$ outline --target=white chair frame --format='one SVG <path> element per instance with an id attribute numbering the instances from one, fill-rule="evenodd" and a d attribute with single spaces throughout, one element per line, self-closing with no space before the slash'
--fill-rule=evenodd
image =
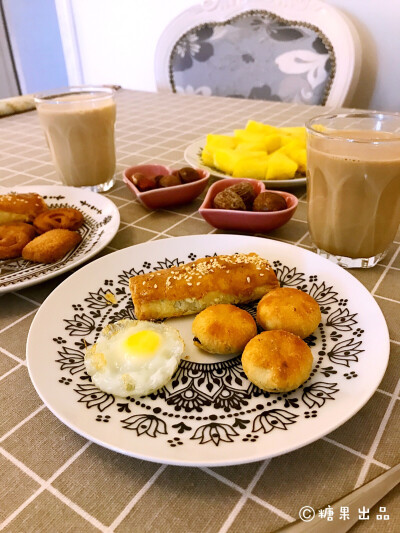
<path id="1" fill-rule="evenodd" d="M 180 37 L 192 28 L 205 23 L 223 22 L 244 12 L 252 10 L 262 10 L 298 24 L 305 23 L 317 28 L 330 40 L 336 59 L 335 72 L 325 106 L 334 107 L 349 106 L 359 79 L 361 64 L 361 46 L 358 34 L 350 20 L 339 10 L 321 0 L 203 0 L 202 3 L 189 8 L 173 19 L 165 29 L 157 44 L 154 63 L 156 84 L 158 91 L 171 92 L 169 65 L 171 53 L 175 44 Z"/>

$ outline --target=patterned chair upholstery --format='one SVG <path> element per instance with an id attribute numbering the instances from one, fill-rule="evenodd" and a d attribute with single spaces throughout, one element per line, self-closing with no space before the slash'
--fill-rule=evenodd
<path id="1" fill-rule="evenodd" d="M 173 21 L 160 39 L 156 54 L 156 82 L 159 90 L 171 90 L 178 93 L 186 93 L 313 104 L 333 103 L 342 106 L 346 97 L 350 97 L 358 78 L 359 68 L 359 44 L 352 28 L 343 39 L 343 51 L 337 49 L 340 35 L 328 31 L 312 23 L 313 17 L 301 17 L 303 11 L 294 12 L 295 18 L 282 16 L 279 10 L 249 9 L 242 11 L 224 7 L 225 0 L 214 0 L 214 4 L 220 3 L 218 21 L 210 20 L 217 12 L 216 8 L 211 15 L 199 6 L 194 17 L 187 17 L 192 22 L 187 30 L 181 31 L 171 43 Z M 298 0 L 297 4 L 313 9 L 328 9 L 326 18 L 322 12 L 320 20 L 328 19 L 333 6 L 327 6 L 318 0 Z M 332 86 L 339 86 L 338 73 L 348 87 L 332 97 L 329 103 Z M 263 4 L 272 7 L 280 3 L 276 0 L 264 0 L 264 2 L 243 2 L 246 6 Z M 350 66 L 345 74 L 342 66 L 347 60 Z M 344 54 L 345 45 L 348 51 L 348 58 Z M 353 49 L 348 43 L 353 38 Z M 181 17 L 178 26 L 183 27 Z M 332 43 L 332 35 L 337 42 Z"/>
<path id="2" fill-rule="evenodd" d="M 250 11 L 223 23 L 215 23 L 203 24 L 188 31 L 176 43 L 171 53 L 169 67 L 172 88 L 174 92 L 221 96 L 313 104 L 324 104 L 328 95 L 335 67 L 335 56 L 331 44 L 323 33 L 316 28 L 284 21 L 267 12 L 254 12 Z"/>

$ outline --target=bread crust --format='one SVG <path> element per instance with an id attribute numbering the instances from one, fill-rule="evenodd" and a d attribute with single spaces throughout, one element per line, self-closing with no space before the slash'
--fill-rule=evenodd
<path id="1" fill-rule="evenodd" d="M 273 392 L 287 392 L 295 389 L 307 380 L 312 369 L 313 357 L 310 348 L 303 340 L 289 332 L 281 330 L 264 331 L 249 341 L 242 354 L 242 364 L 244 372 L 250 381 L 262 390 Z"/>
<path id="2" fill-rule="evenodd" d="M 48 209 L 48 208 L 42 197 L 38 194 L 34 193 L 12 193 L 4 195 L 0 195 L 0 225 L 19 221 L 24 222 L 31 222 L 41 213 Z"/>
<path id="3" fill-rule="evenodd" d="M 253 253 L 245 254 L 225 255 L 203 258 L 184 265 L 137 276 L 130 278 L 129 284 L 133 302 L 135 307 L 135 314 L 138 319 L 148 320 L 182 316 L 198 313 L 210 305 L 225 303 L 237 304 L 250 302 L 259 299 L 270 290 L 279 287 L 279 283 L 273 270 L 268 261 Z"/>

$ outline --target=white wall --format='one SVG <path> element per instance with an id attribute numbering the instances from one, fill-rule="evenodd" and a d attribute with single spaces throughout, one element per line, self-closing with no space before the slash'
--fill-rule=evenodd
<path id="1" fill-rule="evenodd" d="M 196 4 L 199 0 L 56 0 L 57 4 L 69 4 L 72 10 L 72 17 L 77 37 L 81 72 L 81 83 L 111 83 L 138 90 L 156 90 L 153 71 L 154 52 L 158 38 L 164 28 L 177 14 L 191 5 Z M 399 35 L 400 7 L 398 0 L 324 0 L 343 10 L 351 19 L 359 32 L 363 47 L 363 62 L 360 82 L 352 103 L 354 107 L 384 110 L 400 111 L 400 39 Z"/>

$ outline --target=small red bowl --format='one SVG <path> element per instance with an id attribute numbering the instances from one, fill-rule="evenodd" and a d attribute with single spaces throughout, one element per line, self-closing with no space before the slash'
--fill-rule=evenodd
<path id="1" fill-rule="evenodd" d="M 150 179 L 154 179 L 158 175 L 168 175 L 173 174 L 174 170 L 162 165 L 149 164 L 130 167 L 123 172 L 123 180 L 128 187 L 143 205 L 151 209 L 158 209 L 166 207 L 180 205 L 188 203 L 195 199 L 205 188 L 209 179 L 210 173 L 201 169 L 194 169 L 198 172 L 200 179 L 194 182 L 142 192 L 133 184 L 132 179 L 133 174 L 138 173 L 143 174 Z"/>
<path id="2" fill-rule="evenodd" d="M 227 230 L 233 230 L 256 233 L 264 233 L 277 228 L 285 224 L 293 216 L 298 204 L 298 198 L 292 194 L 282 191 L 275 190 L 271 191 L 285 198 L 288 208 L 284 210 L 271 212 L 262 212 L 227 210 L 213 208 L 213 200 L 217 193 L 234 184 L 241 182 L 247 182 L 251 184 L 256 194 L 266 191 L 264 183 L 257 180 L 236 178 L 228 178 L 214 183 L 209 189 L 205 198 L 199 210 L 200 213 L 207 222 L 216 228 Z"/>

